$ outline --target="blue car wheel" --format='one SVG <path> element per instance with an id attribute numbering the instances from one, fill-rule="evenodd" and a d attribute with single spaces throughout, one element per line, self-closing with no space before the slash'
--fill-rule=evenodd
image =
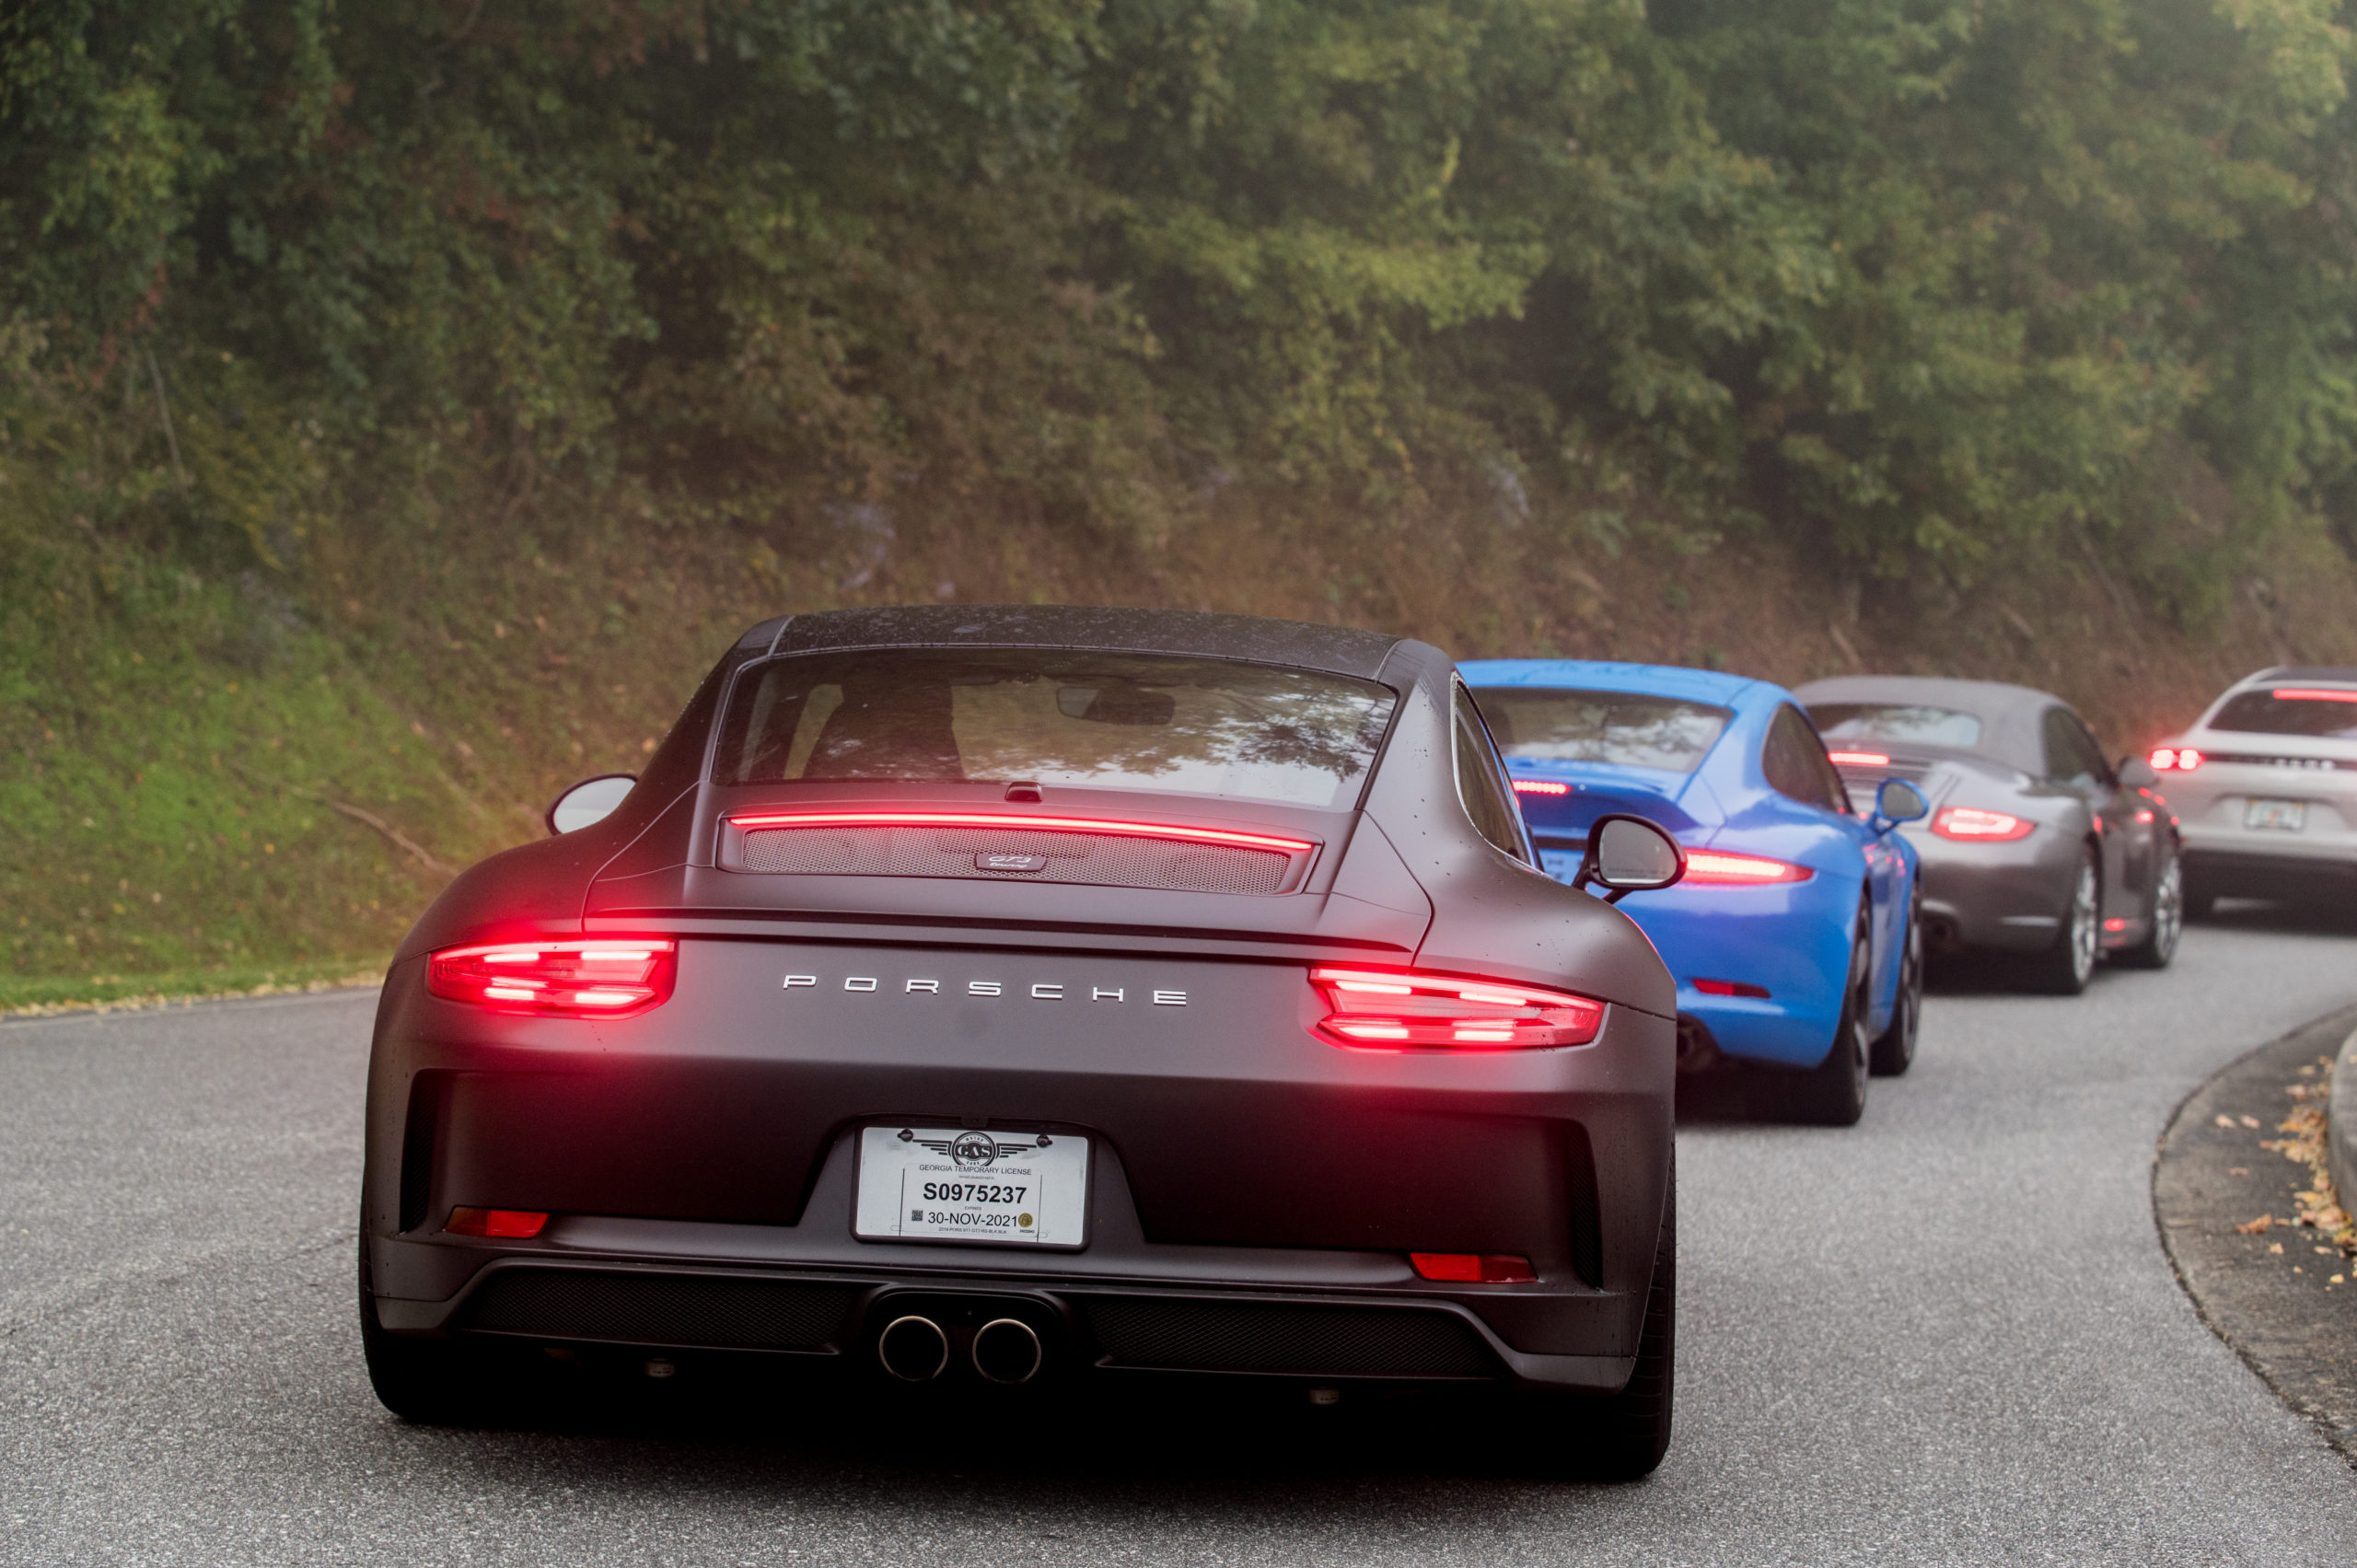
<path id="1" fill-rule="evenodd" d="M 1902 1076 L 1911 1065 L 1915 1053 L 1922 1009 L 1925 959 L 1921 918 L 1920 883 L 1910 904 L 1898 981 L 1888 1028 L 1874 1040 L 1870 1060 L 1872 1074 L 1881 1076 Z"/>

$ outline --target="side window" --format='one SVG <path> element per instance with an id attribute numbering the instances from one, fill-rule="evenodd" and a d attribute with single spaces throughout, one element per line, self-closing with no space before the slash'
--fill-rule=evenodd
<path id="1" fill-rule="evenodd" d="M 2109 772 L 2101 751 L 2081 721 L 2067 708 L 2056 707 L 2046 710 L 2042 724 L 2048 776 L 2053 780 L 2084 787 L 2098 786 L 2106 782 Z"/>
<path id="2" fill-rule="evenodd" d="M 1461 802 L 1474 827 L 1491 844 L 1517 860 L 1530 863 L 1518 808 L 1484 724 L 1466 688 L 1457 685 L 1453 695 L 1456 780 Z"/>
<path id="3" fill-rule="evenodd" d="M 1762 752 L 1762 768 L 1771 787 L 1790 798 L 1844 815 L 1850 814 L 1846 793 L 1813 727 L 1794 706 L 1780 706 L 1771 726 Z"/>

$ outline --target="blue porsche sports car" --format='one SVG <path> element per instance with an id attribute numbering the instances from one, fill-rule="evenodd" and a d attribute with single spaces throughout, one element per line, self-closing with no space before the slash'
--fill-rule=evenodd
<path id="1" fill-rule="evenodd" d="M 1868 1073 L 1903 1074 L 1913 1058 L 1923 982 L 1915 851 L 1892 827 L 1924 814 L 1924 801 L 1903 779 L 1883 782 L 1873 815 L 1861 819 L 1810 720 L 1784 689 L 1758 680 L 1694 669 L 1608 662 L 1515 659 L 1469 662 L 1462 667 L 1505 761 L 1546 869 L 1566 881 L 1577 873 L 1592 820 L 1608 812 L 1637 813 L 1669 830 L 1688 850 L 1686 878 L 1671 889 L 1631 896 L 1620 906 L 1651 937 L 1678 982 L 1681 1060 L 1698 1067 L 1720 1056 L 1804 1070 L 1789 1081 L 1793 1110 L 1808 1121 L 1848 1125 L 1863 1113 Z"/>

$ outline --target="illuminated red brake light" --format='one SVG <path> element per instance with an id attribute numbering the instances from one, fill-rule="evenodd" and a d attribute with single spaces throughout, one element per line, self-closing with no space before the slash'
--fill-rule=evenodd
<path id="1" fill-rule="evenodd" d="M 1526 779 L 1515 779 L 1513 783 L 1513 788 L 1517 794 L 1550 796 L 1563 796 L 1571 793 L 1571 786 L 1565 783 Z"/>
<path id="2" fill-rule="evenodd" d="M 1605 1005 L 1588 998 L 1515 982 L 1394 971 L 1320 967 L 1310 970 L 1309 981 L 1324 996 L 1329 1011 L 1318 1027 L 1331 1040 L 1361 1050 L 1561 1048 L 1588 1044 L 1599 1032 Z"/>
<path id="3" fill-rule="evenodd" d="M 1889 765 L 1890 758 L 1886 754 L 1865 751 L 1833 751 L 1829 754 L 1830 761 L 1838 766 L 1882 767 Z"/>
<path id="4" fill-rule="evenodd" d="M 1528 1260 L 1522 1256 L 1492 1254 L 1449 1254 L 1415 1252 L 1409 1255 L 1415 1272 L 1425 1280 L 1446 1282 L 1498 1283 L 1536 1283 L 1537 1275 Z"/>
<path id="5" fill-rule="evenodd" d="M 2149 763 L 2156 772 L 2190 771 L 2199 767 L 2203 760 L 2202 753 L 2194 748 L 2173 749 L 2165 747 L 2156 749 L 2150 754 Z"/>
<path id="6" fill-rule="evenodd" d="M 539 1236 L 550 1218 L 547 1213 L 461 1206 L 453 1208 L 445 1229 L 449 1234 L 489 1238 L 530 1239 Z"/>
<path id="7" fill-rule="evenodd" d="M 671 996 L 676 972 L 676 941 L 614 937 L 602 939 L 486 944 L 440 949 L 429 957 L 425 987 L 434 995 L 504 1012 L 573 1018 L 630 1016 L 658 1005 Z"/>
<path id="8" fill-rule="evenodd" d="M 1684 885 L 1753 886 L 1804 882 L 1815 875 L 1810 868 L 1765 857 L 1707 850 L 1689 850 Z"/>
<path id="9" fill-rule="evenodd" d="M 2317 689 L 2274 689 L 2269 694 L 2277 701 L 2316 701 L 2357 703 L 2357 691 Z"/>
<path id="10" fill-rule="evenodd" d="M 1968 807 L 1948 807 L 1940 811 L 1932 821 L 1932 832 L 1948 840 L 1967 842 L 2012 842 L 2026 837 L 2032 831 L 2036 824 L 2011 814 Z"/>
<path id="11" fill-rule="evenodd" d="M 1122 837 L 1138 837 L 1235 846 L 1299 854 L 1318 848 L 1314 842 L 1257 832 L 1114 819 L 1083 819 L 1007 813 L 893 810 L 751 813 L 728 817 L 729 823 L 741 831 L 854 827 L 938 827 L 1075 832 Z"/>

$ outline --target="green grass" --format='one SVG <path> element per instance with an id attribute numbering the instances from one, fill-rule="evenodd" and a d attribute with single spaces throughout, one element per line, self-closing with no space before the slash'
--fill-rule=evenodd
<path id="1" fill-rule="evenodd" d="M 67 976 L 0 973 L 0 1015 L 65 1011 L 122 1005 L 144 1005 L 221 996 L 267 994 L 377 983 L 387 966 L 381 958 L 348 958 L 319 961 L 175 970 L 145 973 Z"/>

